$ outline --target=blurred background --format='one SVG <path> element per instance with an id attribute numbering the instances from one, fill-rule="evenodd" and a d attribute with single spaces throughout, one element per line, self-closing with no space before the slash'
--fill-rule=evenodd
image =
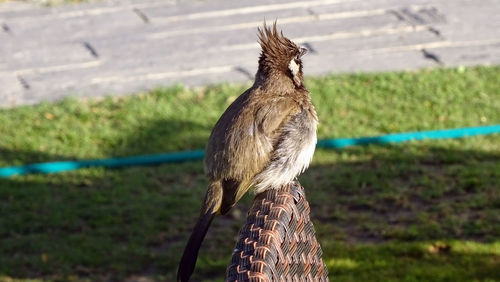
<path id="1" fill-rule="evenodd" d="M 480 5 L 473 1 L 412 1 L 388 0 L 364 1 L 342 0 L 290 1 L 286 0 L 260 1 L 159 1 L 155 0 L 135 1 L 83 1 L 42 1 L 8 1 L 0 7 L 1 32 L 0 75 L 2 90 L 0 104 L 4 106 L 34 103 L 45 100 L 58 100 L 65 96 L 88 97 L 123 94 L 178 83 L 193 86 L 223 82 L 243 82 L 252 80 L 256 70 L 259 47 L 256 41 L 256 28 L 266 20 L 271 23 L 276 19 L 286 35 L 311 50 L 305 62 L 306 75 L 314 75 L 338 72 L 397 70 L 431 67 L 500 63 L 498 27 L 500 20 L 498 1 L 482 1 Z"/>
<path id="2" fill-rule="evenodd" d="M 252 83 L 258 61 L 257 27 L 276 20 L 286 36 L 310 50 L 303 59 L 307 85 L 320 118 L 319 139 L 373 136 L 401 132 L 493 125 L 500 123 L 500 2 L 496 0 L 371 0 L 258 0 L 252 1 L 206 0 L 186 0 L 0 1 L 0 168 L 47 161 L 95 159 L 203 149 L 212 127 L 229 104 Z M 332 281 L 500 281 L 500 134 L 455 139 L 415 141 L 400 144 L 359 146 L 335 150 L 317 149 L 311 168 L 300 177 L 310 203 L 312 217 Z M 179 257 L 196 218 L 206 184 L 201 161 L 116 169 L 94 167 L 56 174 L 33 174 L 0 179 L 0 281 L 173 281 Z M 201 251 L 193 281 L 222 281 L 238 233 L 254 195 L 247 195 L 229 215 L 215 220 Z"/>

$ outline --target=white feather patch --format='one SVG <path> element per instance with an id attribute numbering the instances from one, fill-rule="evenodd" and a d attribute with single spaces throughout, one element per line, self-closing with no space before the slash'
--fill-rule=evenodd
<path id="1" fill-rule="evenodd" d="M 289 66 L 288 66 L 291 71 L 294 77 L 295 76 L 298 74 L 300 66 L 299 68 L 299 65 L 294 61 L 296 60 L 292 59 L 289 64 Z"/>
<path id="2" fill-rule="evenodd" d="M 313 121 L 311 131 L 304 136 L 304 140 L 296 150 L 290 151 L 296 144 L 296 139 L 285 138 L 278 146 L 274 152 L 274 160 L 261 172 L 253 178 L 254 188 L 254 192 L 257 194 L 262 192 L 270 188 L 276 189 L 287 184 L 300 174 L 306 170 L 312 160 L 316 145 L 316 131 L 317 123 Z M 295 128 L 295 124 L 285 125 L 284 131 L 295 132 L 303 129 L 299 128 Z"/>

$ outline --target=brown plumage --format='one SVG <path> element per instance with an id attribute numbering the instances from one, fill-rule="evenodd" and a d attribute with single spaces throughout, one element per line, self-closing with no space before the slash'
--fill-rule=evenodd
<path id="1" fill-rule="evenodd" d="M 268 189 L 278 188 L 288 183 L 307 168 L 312 158 L 316 142 L 317 117 L 308 92 L 303 83 L 303 78 L 301 57 L 307 50 L 299 47 L 276 30 L 276 22 L 271 29 L 264 24 L 264 29 L 258 29 L 262 52 L 259 59 L 259 65 L 253 86 L 238 97 L 223 114 L 213 129 L 206 148 L 205 169 L 209 183 L 198 221 L 194 228 L 179 265 L 178 281 L 188 281 L 195 265 L 199 249 L 210 224 L 216 213 L 224 214 L 253 186 L 257 194 Z"/>

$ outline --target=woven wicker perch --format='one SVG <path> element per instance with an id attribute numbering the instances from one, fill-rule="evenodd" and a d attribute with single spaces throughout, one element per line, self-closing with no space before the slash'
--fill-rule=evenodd
<path id="1" fill-rule="evenodd" d="M 247 217 L 246 223 L 240 231 L 239 238 L 226 273 L 226 281 L 253 281 L 257 282 L 270 281 L 328 281 L 327 270 L 322 258 L 322 250 L 316 239 L 314 227 L 309 216 L 310 209 L 305 197 L 304 190 L 297 180 L 279 189 L 271 189 L 256 196 Z"/>

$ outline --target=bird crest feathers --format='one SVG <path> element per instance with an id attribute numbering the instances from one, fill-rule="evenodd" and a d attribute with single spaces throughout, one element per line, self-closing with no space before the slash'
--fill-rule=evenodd
<path id="1" fill-rule="evenodd" d="M 287 59 L 286 62 L 287 65 L 291 58 L 293 58 L 298 51 L 299 53 L 299 48 L 294 43 L 284 36 L 282 31 L 278 33 L 276 26 L 276 22 L 274 22 L 272 27 L 268 27 L 264 21 L 264 28 L 258 28 L 259 36 L 259 42 L 262 49 L 262 54 L 260 55 L 272 60 Z"/>
<path id="2" fill-rule="evenodd" d="M 293 42 L 284 36 L 282 32 L 277 32 L 276 20 L 271 27 L 266 25 L 266 22 L 264 22 L 263 28 L 258 28 L 258 36 L 262 51 L 259 60 L 259 72 L 263 74 L 268 74 L 274 70 L 287 74 L 292 79 L 296 85 L 301 85 L 302 75 L 301 56 L 306 53 L 307 49 L 298 46 Z"/>

